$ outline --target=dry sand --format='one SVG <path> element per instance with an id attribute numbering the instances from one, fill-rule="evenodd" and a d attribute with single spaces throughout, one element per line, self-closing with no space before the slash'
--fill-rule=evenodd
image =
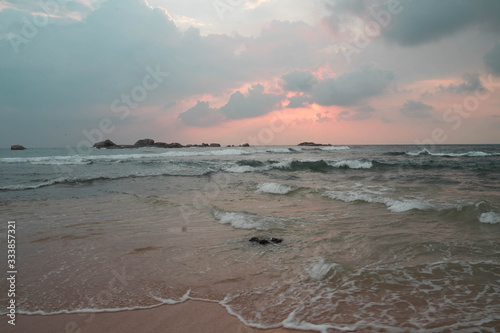
<path id="1" fill-rule="evenodd" d="M 281 328 L 262 330 L 245 326 L 234 316 L 227 313 L 226 309 L 218 304 L 192 300 L 174 305 L 166 305 L 144 310 L 125 311 L 110 313 L 99 313 L 63 314 L 46 316 L 34 315 L 17 315 L 15 327 L 7 324 L 7 317 L 3 318 L 0 327 L 0 331 L 8 333 L 93 333 L 142 333 L 179 332 L 186 333 L 190 332 L 217 333 L 225 332 L 238 333 L 263 332 L 275 333 L 298 332 L 290 329 Z"/>

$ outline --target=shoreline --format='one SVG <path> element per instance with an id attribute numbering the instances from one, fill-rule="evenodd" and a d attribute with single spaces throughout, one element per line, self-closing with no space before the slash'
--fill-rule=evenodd
<path id="1" fill-rule="evenodd" d="M 10 325 L 4 320 L 0 326 L 8 326 L 1 330 L 6 333 L 27 332 L 37 332 L 41 333 L 50 332 L 62 332 L 69 333 L 92 332 L 120 333 L 129 332 L 159 332 L 183 332 L 217 333 L 224 332 L 246 333 L 257 332 L 280 333 L 307 332 L 316 332 L 278 327 L 280 328 L 265 329 L 255 328 L 244 325 L 236 316 L 232 315 L 221 304 L 196 300 L 188 300 L 183 303 L 162 305 L 155 308 L 124 311 L 91 313 L 87 312 L 66 314 L 42 315 L 31 315 L 17 314 L 16 319 L 16 326 Z"/>

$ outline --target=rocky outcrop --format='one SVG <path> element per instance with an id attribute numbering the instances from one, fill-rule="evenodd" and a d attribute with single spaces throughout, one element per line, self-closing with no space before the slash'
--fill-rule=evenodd
<path id="1" fill-rule="evenodd" d="M 184 146 L 182 144 L 178 143 L 169 143 L 171 144 L 166 144 L 168 145 L 164 148 L 183 148 Z"/>
<path id="2" fill-rule="evenodd" d="M 95 143 L 93 146 L 93 148 L 97 148 L 99 149 L 103 148 L 108 149 L 112 149 L 121 148 L 113 142 L 111 140 L 107 139 L 107 140 Z"/>
<path id="3" fill-rule="evenodd" d="M 11 148 L 11 150 L 26 150 L 26 148 L 24 146 L 20 145 L 12 145 Z"/>
<path id="4" fill-rule="evenodd" d="M 133 145 L 136 147 L 143 147 L 154 146 L 155 142 L 154 140 L 150 139 L 141 139 L 143 140 L 139 140 Z"/>
<path id="5" fill-rule="evenodd" d="M 249 147 L 251 146 L 247 143 L 245 143 L 239 146 L 243 147 Z"/>
<path id="6" fill-rule="evenodd" d="M 181 144 L 176 142 L 170 143 L 160 142 L 156 142 L 152 139 L 142 139 L 137 141 L 134 145 L 118 145 L 111 141 L 112 140 L 107 140 L 95 143 L 92 147 L 100 149 L 102 148 L 109 149 L 137 148 L 153 147 L 160 148 L 179 148 L 202 147 L 221 147 L 221 144 L 217 143 L 213 143 L 209 144 L 208 143 L 196 144 L 189 144 L 185 146 Z M 250 145 L 246 144 L 245 148 Z"/>
<path id="7" fill-rule="evenodd" d="M 314 146 L 312 147 L 321 146 L 333 146 L 330 144 L 320 144 L 312 142 L 303 142 L 297 145 L 300 146 Z"/>

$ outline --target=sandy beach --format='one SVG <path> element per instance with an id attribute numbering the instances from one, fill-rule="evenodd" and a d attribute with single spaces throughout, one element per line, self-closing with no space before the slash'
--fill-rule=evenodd
<path id="1" fill-rule="evenodd" d="M 244 333 L 257 332 L 282 333 L 289 332 L 299 332 L 295 330 L 282 328 L 264 330 L 245 326 L 236 317 L 231 315 L 220 305 L 213 303 L 198 301 L 187 301 L 181 304 L 160 306 L 156 308 L 144 310 L 123 311 L 111 313 L 93 313 L 63 314 L 47 316 L 31 315 L 21 315 L 17 317 L 15 326 L 9 325 L 4 320 L 1 325 L 2 332 L 15 333 L 23 332 L 56 333 L 104 332 L 109 333 L 140 332 L 148 333 L 163 332 L 201 332 L 205 333 L 226 332 Z"/>

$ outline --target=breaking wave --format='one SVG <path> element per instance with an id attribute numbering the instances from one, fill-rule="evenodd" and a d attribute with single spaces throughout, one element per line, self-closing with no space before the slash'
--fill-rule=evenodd
<path id="1" fill-rule="evenodd" d="M 275 183 L 260 183 L 257 187 L 256 193 L 260 193 L 281 194 L 286 194 L 294 190 L 293 189 L 292 187 Z"/>
<path id="2" fill-rule="evenodd" d="M 403 154 L 410 156 L 422 156 L 420 155 L 426 156 L 453 157 L 477 157 L 496 156 L 500 156 L 500 153 L 491 153 L 479 151 L 473 151 L 461 153 L 450 153 L 452 152 L 437 153 L 431 152 L 427 149 L 423 149 L 423 150 L 416 152 L 406 152 Z M 401 154 L 398 152 L 394 152 L 394 154 Z"/>

